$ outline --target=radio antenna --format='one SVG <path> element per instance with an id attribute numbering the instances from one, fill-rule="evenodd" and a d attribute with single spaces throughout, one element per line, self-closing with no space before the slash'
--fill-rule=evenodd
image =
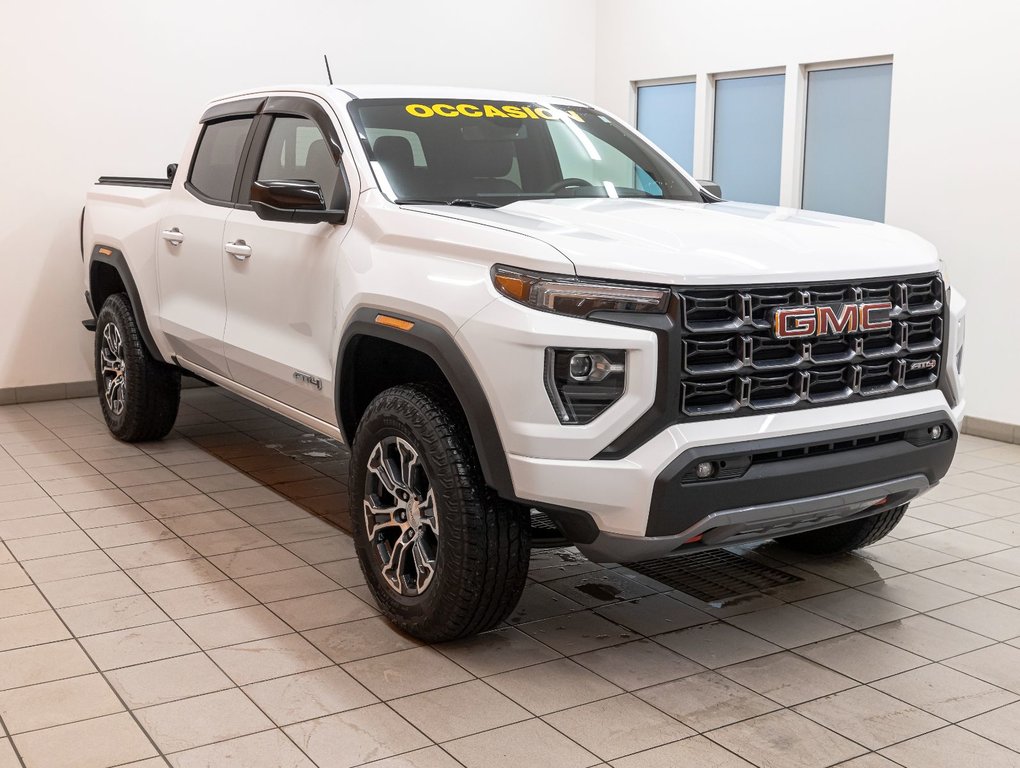
<path id="1" fill-rule="evenodd" d="M 333 86 L 333 81 L 328 60 L 328 57 L 325 53 L 323 57 L 327 73 L 328 83 Z"/>

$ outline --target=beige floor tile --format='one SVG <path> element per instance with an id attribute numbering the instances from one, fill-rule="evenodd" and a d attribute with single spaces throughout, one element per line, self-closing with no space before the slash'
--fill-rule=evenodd
<path id="1" fill-rule="evenodd" d="M 778 709 L 777 704 L 714 672 L 706 672 L 635 692 L 637 696 L 697 731 L 703 732 Z"/>
<path id="2" fill-rule="evenodd" d="M 174 620 L 250 606 L 256 604 L 256 600 L 232 581 L 226 580 L 172 589 L 153 593 L 152 597 Z"/>
<path id="3" fill-rule="evenodd" d="M 856 688 L 800 705 L 795 708 L 797 712 L 856 742 L 874 750 L 929 732 L 945 725 L 945 721 L 920 709 L 867 686 L 861 686 Z"/>
<path id="4" fill-rule="evenodd" d="M 355 557 L 355 552 L 353 540 L 350 535 L 343 533 L 315 539 L 291 542 L 286 545 L 288 549 L 309 564 L 314 564 Z M 263 526 L 262 530 L 272 537 L 276 538 Z"/>
<path id="5" fill-rule="evenodd" d="M 27 469 L 79 463 L 82 457 L 78 453 L 68 450 L 25 455 L 18 458 L 17 463 L 23 468 Z"/>
<path id="6" fill-rule="evenodd" d="M 111 489 L 79 492 L 54 497 L 54 501 L 66 512 L 73 512 L 90 509 L 128 504 L 132 503 L 132 499 L 121 490 L 115 488 Z"/>
<path id="7" fill-rule="evenodd" d="M 156 755 L 156 751 L 148 739 L 128 713 L 122 713 L 77 723 L 69 724 L 18 735 L 14 740 L 27 765 L 51 768 L 103 768 Z"/>
<path id="8" fill-rule="evenodd" d="M 284 730 L 320 768 L 346 768 L 428 746 L 429 740 L 407 723 L 401 717 L 384 705 L 378 704 L 288 726 Z"/>
<path id="9" fill-rule="evenodd" d="M 859 587 L 860 591 L 868 593 L 913 610 L 924 612 L 972 599 L 973 596 L 969 593 L 924 577 L 929 573 L 926 571 L 921 574 L 906 574 Z"/>
<path id="10" fill-rule="evenodd" d="M 232 511 L 252 525 L 260 525 L 305 517 L 309 514 L 308 510 L 288 501 L 275 502 L 248 506 L 234 507 Z"/>
<path id="11" fill-rule="evenodd" d="M 1002 550 L 1008 546 L 975 535 L 956 530 L 943 530 L 912 538 L 910 542 L 923 546 L 960 558 L 972 558 Z"/>
<path id="12" fill-rule="evenodd" d="M 88 463 L 79 461 L 73 463 L 32 468 L 26 468 L 26 473 L 39 483 L 56 480 L 84 477 L 92 477 L 99 476 L 98 471 Z"/>
<path id="13" fill-rule="evenodd" d="M 972 534 L 1014 547 L 1020 546 L 1020 526 L 1008 519 L 996 519 L 979 522 L 959 529 L 963 532 Z"/>
<path id="14" fill-rule="evenodd" d="M 1020 576 L 1015 575 L 969 561 L 958 562 L 926 570 L 923 575 L 932 580 L 978 595 L 986 595 L 1020 586 Z"/>
<path id="15" fill-rule="evenodd" d="M 262 606 L 252 606 L 245 608 L 183 619 L 177 622 L 202 649 L 216 648 L 289 633 L 293 630 L 266 608 Z"/>
<path id="16" fill-rule="evenodd" d="M 1020 728 L 1017 727 L 1020 722 L 1020 703 L 1015 703 L 977 716 L 960 724 L 965 728 L 1001 745 L 1020 753 Z"/>
<path id="17" fill-rule="evenodd" d="M 102 670 L 110 670 L 191 653 L 198 650 L 196 646 L 180 628 L 171 622 L 166 622 L 82 638 L 81 643 Z"/>
<path id="18" fill-rule="evenodd" d="M 329 666 L 331 661 L 299 634 L 289 634 L 225 647 L 208 651 L 211 658 L 239 685 L 243 685 Z"/>
<path id="19" fill-rule="evenodd" d="M 1020 694 L 1020 648 L 1002 644 L 997 644 L 955 657 L 944 662 L 947 666 L 980 679 L 1016 694 Z"/>
<path id="20" fill-rule="evenodd" d="M 441 652 L 476 676 L 482 677 L 560 658 L 560 653 L 537 641 L 515 628 L 508 628 L 434 646 Z"/>
<path id="21" fill-rule="evenodd" d="M 200 553 L 208 557 L 227 553 L 259 548 L 273 545 L 273 541 L 258 530 L 250 526 L 189 536 L 185 540 Z"/>
<path id="22" fill-rule="evenodd" d="M 195 653 L 163 660 L 146 663 L 107 672 L 107 678 L 129 707 L 135 709 L 233 688 L 234 684 L 205 654 Z"/>
<path id="23" fill-rule="evenodd" d="M 341 586 L 349 588 L 366 584 L 364 575 L 356 558 L 318 564 L 314 567 Z"/>
<path id="24" fill-rule="evenodd" d="M 656 636 L 655 641 L 708 668 L 725 666 L 777 652 L 782 648 L 728 624 L 719 622 L 712 624 L 701 625 L 676 632 Z"/>
<path id="25" fill-rule="evenodd" d="M 243 736 L 272 728 L 272 723 L 240 690 L 232 689 L 136 710 L 135 714 L 143 726 L 163 752 L 176 752 Z"/>
<path id="26" fill-rule="evenodd" d="M 1007 572 L 1016 575 L 1020 575 L 1020 547 L 1013 547 L 990 554 L 982 556 L 974 559 L 975 562 Z"/>
<path id="27" fill-rule="evenodd" d="M 59 610 L 60 615 L 74 634 L 79 637 L 154 624 L 168 620 L 166 615 L 147 595 L 139 594 L 90 604 L 67 607 Z"/>
<path id="28" fill-rule="evenodd" d="M 308 515 L 304 517 L 287 521 L 264 524 L 259 527 L 261 531 L 278 543 L 285 545 L 304 541 L 338 536 L 338 528 L 321 518 Z M 336 555 L 325 558 L 321 561 L 340 559 L 345 556 L 350 556 L 351 548 L 349 544 L 342 550 L 338 543 Z M 345 535 L 341 538 L 351 541 L 349 537 Z M 334 537 L 333 544 L 337 541 Z M 325 548 L 330 544 L 324 544 Z"/>
<path id="29" fill-rule="evenodd" d="M 621 689 L 568 659 L 562 659 L 503 673 L 487 678 L 489 684 L 536 715 L 542 715 L 619 694 Z"/>
<path id="30" fill-rule="evenodd" d="M 132 470 L 120 472 L 107 473 L 106 477 L 117 486 L 123 489 L 130 488 L 134 486 L 172 481 L 178 479 L 177 475 L 169 469 L 160 467 L 149 469 Z"/>
<path id="31" fill-rule="evenodd" d="M 433 741 L 442 742 L 513 723 L 529 719 L 532 715 L 482 681 L 474 680 L 391 701 L 390 706 Z"/>
<path id="32" fill-rule="evenodd" d="M 190 480 L 191 485 L 195 488 L 204 493 L 217 492 L 257 486 L 261 484 L 258 480 L 238 472 L 194 478 Z"/>
<path id="33" fill-rule="evenodd" d="M 70 634 L 61 622 L 56 613 L 51 610 L 42 612 L 32 613 L 0 619 L 0 651 L 5 651 L 59 641 L 70 637 Z"/>
<path id="34" fill-rule="evenodd" d="M 638 637 L 635 633 L 589 611 L 583 611 L 550 618 L 518 626 L 522 631 L 564 655 L 572 655 L 627 642 Z"/>
<path id="35" fill-rule="evenodd" d="M 149 593 L 200 585 L 224 580 L 228 577 L 211 563 L 203 559 L 191 559 L 132 569 L 127 572 L 130 577 Z"/>
<path id="36" fill-rule="evenodd" d="M 165 540 L 174 538 L 174 533 L 157 520 L 151 520 L 90 529 L 89 534 L 99 545 L 105 549 Z"/>
<path id="37" fill-rule="evenodd" d="M 888 759 L 876 753 L 871 753 L 839 764 L 838 768 L 900 768 L 897 764 Z"/>
<path id="38" fill-rule="evenodd" d="M 378 761 L 371 763 L 371 768 L 462 768 L 461 764 L 441 748 L 437 746 L 433 746 Z"/>
<path id="39" fill-rule="evenodd" d="M 147 502 L 143 502 L 142 506 L 151 514 L 160 519 L 206 512 L 221 509 L 221 505 L 206 495 L 202 494 Z"/>
<path id="40" fill-rule="evenodd" d="M 264 603 L 336 590 L 337 584 L 311 566 L 305 565 L 297 568 L 256 575 L 238 579 L 237 583 Z"/>
<path id="41" fill-rule="evenodd" d="M 37 684 L 95 672 L 96 668 L 74 640 L 58 642 L 18 649 L 0 653 L 0 690 L 6 690 L 23 686 Z"/>
<path id="42" fill-rule="evenodd" d="M 612 768 L 684 768 L 688 766 L 700 768 L 750 768 L 751 764 L 702 736 L 696 736 L 617 760 L 612 761 Z"/>
<path id="43" fill-rule="evenodd" d="M 94 529 L 133 523 L 147 522 L 153 519 L 151 515 L 141 507 L 135 504 L 127 504 L 69 513 L 70 518 L 79 526 L 88 531 Z"/>
<path id="44" fill-rule="evenodd" d="M 344 665 L 345 670 L 383 701 L 467 681 L 472 678 L 470 674 L 441 654 L 431 648 L 418 647 L 388 654 L 351 662 Z"/>
<path id="45" fill-rule="evenodd" d="M 861 555 L 867 559 L 894 567 L 906 572 L 913 572 L 949 563 L 957 560 L 955 556 L 940 552 L 908 542 L 887 540 L 861 550 Z"/>
<path id="46" fill-rule="evenodd" d="M 203 460 L 185 464 L 175 465 L 173 470 L 174 474 L 186 479 L 214 476 L 220 474 L 230 474 L 236 472 L 230 465 L 218 460 L 212 459 L 208 456 Z"/>
<path id="47" fill-rule="evenodd" d="M 246 768 L 315 768 L 314 764 L 279 730 L 271 730 L 174 754 L 168 757 L 173 768 L 211 768 L 215 766 L 237 765 Z"/>
<path id="48" fill-rule="evenodd" d="M 378 699 L 346 672 L 335 666 L 324 668 L 278 678 L 245 686 L 244 691 L 279 727 L 377 703 Z"/>
<path id="49" fill-rule="evenodd" d="M 858 745 L 789 710 L 784 710 L 767 714 L 725 727 L 708 735 L 712 740 L 759 766 L 781 766 L 785 768 L 822 768 L 860 755 L 866 751 Z"/>
<path id="50" fill-rule="evenodd" d="M 596 609 L 596 614 L 637 633 L 647 636 L 668 632 L 714 621 L 713 617 L 705 613 L 662 594 L 655 594 L 634 600 L 610 604 Z"/>
<path id="51" fill-rule="evenodd" d="M 182 537 L 228 530 L 236 528 L 243 528 L 250 527 L 247 523 L 228 510 L 217 510 L 210 512 L 179 516 L 164 519 L 165 524 L 178 535 Z"/>
<path id="52" fill-rule="evenodd" d="M 842 625 L 816 615 L 794 605 L 786 605 L 778 607 L 732 617 L 726 621 L 783 648 L 792 648 L 847 633 L 848 629 Z"/>
<path id="53" fill-rule="evenodd" d="M 1020 636 L 1020 609 L 985 598 L 979 598 L 931 612 L 931 616 L 954 625 L 1000 641 L 1004 641 Z"/>
<path id="54" fill-rule="evenodd" d="M 758 693 L 763 695 L 787 707 L 853 687 L 858 684 L 853 680 L 789 652 L 758 658 L 732 666 L 719 669 L 719 673 Z"/>
<path id="55" fill-rule="evenodd" d="M 124 711 L 123 706 L 101 675 L 93 674 L 29 686 L 0 693 L 0 714 L 9 732 L 15 734 L 27 731 L 46 728 Z"/>
<path id="56" fill-rule="evenodd" d="M 961 768 L 965 766 L 979 766 L 983 768 L 1015 768 L 1020 762 L 1016 753 L 957 726 L 949 727 L 926 734 L 882 750 L 883 754 L 906 768 Z"/>
<path id="57" fill-rule="evenodd" d="M 0 564 L 0 589 L 7 589 L 26 586 L 31 584 L 32 582 L 21 565 L 16 563 L 10 563 Z"/>
<path id="58" fill-rule="evenodd" d="M 594 651 L 572 657 L 574 661 L 589 669 L 624 689 L 630 691 L 651 686 L 703 672 L 704 667 L 650 640 L 644 639 Z"/>
<path id="59" fill-rule="evenodd" d="M 3 521 L 0 521 L 0 537 L 5 541 L 80 530 L 74 521 L 65 513 Z"/>
<path id="60" fill-rule="evenodd" d="M 507 622 L 514 625 L 519 625 L 582 610 L 582 606 L 575 601 L 541 584 L 527 583 L 521 598 Z"/>
<path id="61" fill-rule="evenodd" d="M 339 590 L 269 603 L 268 607 L 296 630 L 301 631 L 337 624 L 378 615 L 379 611 L 366 603 L 347 590 Z"/>
<path id="62" fill-rule="evenodd" d="M 934 661 L 938 661 L 986 646 L 993 642 L 989 639 L 930 617 L 926 615 L 916 615 L 905 619 L 874 627 L 866 630 L 867 634 Z"/>
<path id="63" fill-rule="evenodd" d="M 815 597 L 799 602 L 798 606 L 843 625 L 859 630 L 904 618 L 913 614 L 912 610 L 888 601 L 854 589 L 849 589 Z"/>
<path id="64" fill-rule="evenodd" d="M 629 693 L 545 716 L 546 721 L 586 749 L 604 760 L 609 760 L 656 747 L 694 735 L 694 731 Z"/>
<path id="65" fill-rule="evenodd" d="M 9 738 L 2 738 L 0 741 L 0 768 L 22 768 L 22 764 L 16 754 Z"/>
<path id="66" fill-rule="evenodd" d="M 82 531 L 70 531 L 66 532 L 7 541 L 7 547 L 16 558 L 21 561 L 26 561 L 88 551 L 97 549 L 96 544 Z"/>
<path id="67" fill-rule="evenodd" d="M 107 554 L 121 567 L 126 570 L 136 568 L 191 559 L 201 557 L 198 553 L 184 542 L 178 539 L 169 539 L 117 547 L 107 550 Z"/>
<path id="68" fill-rule="evenodd" d="M 901 700 L 925 710 L 947 721 L 956 722 L 1017 701 L 1018 696 L 997 687 L 953 669 L 939 664 L 933 664 L 873 683 L 872 686 Z"/>
<path id="69" fill-rule="evenodd" d="M 63 510 L 51 499 L 47 497 L 41 497 L 22 501 L 0 502 L 0 520 L 6 521 L 58 514 L 62 514 Z"/>
<path id="70" fill-rule="evenodd" d="M 233 578 L 240 578 L 300 567 L 305 564 L 300 558 L 281 546 L 273 546 L 213 556 L 209 560 Z"/>
<path id="71" fill-rule="evenodd" d="M 42 593 L 34 586 L 22 586 L 0 591 L 0 619 L 51 610 Z"/>
<path id="72" fill-rule="evenodd" d="M 853 633 L 799 648 L 796 652 L 828 668 L 861 682 L 868 682 L 899 673 L 928 663 L 926 659 L 867 635 Z"/>
<path id="73" fill-rule="evenodd" d="M 65 579 L 119 570 L 117 564 L 105 553 L 97 549 L 91 551 L 34 560 L 23 564 L 25 571 L 39 584 Z M 2 575 L 4 566 L 0 566 L 0 578 Z"/>
<path id="74" fill-rule="evenodd" d="M 540 765 L 544 768 L 582 768 L 599 763 L 597 758 L 540 720 L 530 720 L 462 738 L 445 744 L 444 748 L 467 768 L 515 768 Z"/>
<path id="75" fill-rule="evenodd" d="M 178 479 L 133 486 L 126 489 L 126 493 L 135 501 L 139 503 L 194 495 L 198 494 L 199 490 L 186 481 Z"/>

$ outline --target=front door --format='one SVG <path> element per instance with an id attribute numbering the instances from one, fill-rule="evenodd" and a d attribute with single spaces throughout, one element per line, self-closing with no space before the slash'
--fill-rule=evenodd
<path id="1" fill-rule="evenodd" d="M 243 203 L 229 215 L 223 236 L 227 317 L 223 343 L 232 380 L 322 421 L 335 424 L 334 385 L 338 317 L 337 270 L 349 225 L 311 224 L 263 221 Z M 271 123 L 255 133 L 265 137 L 261 155 L 253 144 L 248 177 L 257 180 L 303 179 L 318 182 L 329 205 L 338 186 L 345 183 L 339 168 L 337 132 L 325 136 L 321 108 L 318 121 L 299 114 L 272 114 L 272 98 L 262 119 Z M 295 99 L 288 99 L 289 107 L 293 110 Z"/>
<path id="2" fill-rule="evenodd" d="M 184 183 L 174 184 L 163 216 L 159 222 L 156 247 L 161 325 L 175 354 L 187 361 L 224 376 L 228 374 L 223 338 L 226 315 L 222 250 L 224 227 L 231 211 L 234 185 L 244 147 L 253 119 L 247 116 L 208 123 L 203 127 L 189 177 Z"/>

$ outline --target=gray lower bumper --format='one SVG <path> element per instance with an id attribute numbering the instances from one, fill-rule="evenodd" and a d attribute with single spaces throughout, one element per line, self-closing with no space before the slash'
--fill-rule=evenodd
<path id="1" fill-rule="evenodd" d="M 584 555 L 595 562 L 631 562 L 661 557 L 676 553 L 682 547 L 684 552 L 722 547 L 731 544 L 762 541 L 785 535 L 828 526 L 868 516 L 907 502 L 929 489 L 929 481 L 922 473 L 894 480 L 833 493 L 767 504 L 746 506 L 709 514 L 679 534 L 653 537 L 641 537 L 601 532 L 592 543 L 576 545 Z M 878 507 L 874 503 L 883 498 L 889 499 Z M 702 536 L 698 542 L 687 544 L 693 537 Z"/>

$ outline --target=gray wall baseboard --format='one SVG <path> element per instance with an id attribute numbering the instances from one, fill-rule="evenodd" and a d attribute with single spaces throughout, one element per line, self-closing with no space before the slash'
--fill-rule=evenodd
<path id="1" fill-rule="evenodd" d="M 965 416 L 962 430 L 964 434 L 1010 443 L 1020 443 L 1020 426 L 977 417 Z"/>
<path id="2" fill-rule="evenodd" d="M 92 397 L 97 396 L 97 386 L 95 380 L 6 388 L 0 388 L 0 406 L 58 400 Z M 182 376 L 182 388 L 191 388 L 209 386 L 202 382 L 190 376 Z"/>

